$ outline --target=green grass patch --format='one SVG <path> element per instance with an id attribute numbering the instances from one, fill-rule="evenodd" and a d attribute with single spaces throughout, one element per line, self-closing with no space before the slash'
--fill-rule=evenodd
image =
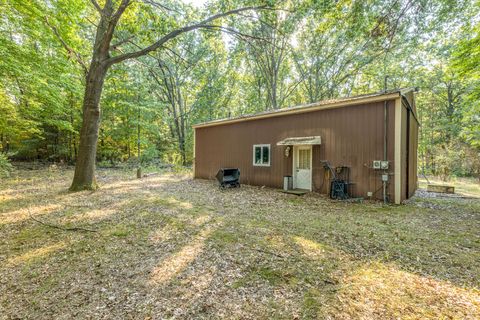
<path id="1" fill-rule="evenodd" d="M 319 289 L 311 288 L 304 294 L 303 298 L 302 313 L 302 317 L 305 319 L 318 319 L 319 314 L 322 307 L 321 301 L 322 299 L 322 294 Z"/>
<path id="2" fill-rule="evenodd" d="M 111 236 L 123 238 L 128 237 L 133 232 L 133 228 L 126 225 L 117 225 L 109 231 L 109 233 Z"/>
<path id="3" fill-rule="evenodd" d="M 210 239 L 221 245 L 227 245 L 231 243 L 234 243 L 238 241 L 238 237 L 239 236 L 234 233 L 219 229 L 221 230 L 218 230 L 214 231 L 210 237 Z"/>

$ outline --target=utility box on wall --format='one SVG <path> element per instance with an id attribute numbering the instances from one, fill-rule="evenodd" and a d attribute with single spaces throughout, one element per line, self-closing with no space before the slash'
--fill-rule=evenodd
<path id="1" fill-rule="evenodd" d="M 284 176 L 284 184 L 283 188 L 285 191 L 290 190 L 294 189 L 293 188 L 293 180 L 292 176 Z"/>
<path id="2" fill-rule="evenodd" d="M 389 169 L 389 161 L 375 160 L 374 160 L 372 165 L 373 169 L 380 170 L 385 170 Z"/>

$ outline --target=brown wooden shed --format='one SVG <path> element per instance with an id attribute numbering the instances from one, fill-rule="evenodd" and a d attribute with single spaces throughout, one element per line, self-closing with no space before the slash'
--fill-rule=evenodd
<path id="1" fill-rule="evenodd" d="M 293 187 L 321 193 L 328 193 L 331 176 L 325 166 L 326 161 L 333 168 L 349 167 L 350 196 L 383 199 L 385 179 L 385 194 L 389 202 L 399 203 L 413 195 L 417 186 L 417 171 L 418 123 L 413 89 L 400 89 L 390 91 L 321 102 L 235 118 L 218 120 L 194 125 L 195 142 L 194 147 L 194 178 L 213 179 L 220 168 L 239 168 L 241 172 L 241 182 L 245 184 L 282 188 L 284 183 L 284 176 L 293 176 Z"/>

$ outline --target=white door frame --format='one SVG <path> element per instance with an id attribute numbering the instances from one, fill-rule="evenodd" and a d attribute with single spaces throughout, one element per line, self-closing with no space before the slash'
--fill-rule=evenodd
<path id="1" fill-rule="evenodd" d="M 312 185 L 313 165 L 313 161 L 312 163 L 313 155 L 313 150 L 312 145 L 294 145 L 293 148 L 292 167 L 293 175 L 292 173 L 293 183 L 293 188 L 297 188 L 296 183 L 296 160 L 298 152 L 298 147 L 309 147 L 310 149 L 310 181 L 308 190 L 312 192 Z"/>

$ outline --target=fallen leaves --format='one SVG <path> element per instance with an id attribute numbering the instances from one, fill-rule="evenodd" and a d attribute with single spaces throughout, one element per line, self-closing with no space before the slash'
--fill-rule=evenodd
<path id="1" fill-rule="evenodd" d="M 202 253 L 205 243 L 206 237 L 208 237 L 212 231 L 212 227 L 209 226 L 199 232 L 188 244 L 172 255 L 162 260 L 157 267 L 154 268 L 151 274 L 150 283 L 156 285 L 162 284 L 169 280 L 170 280 L 185 269 L 188 265 L 192 263 L 195 258 Z"/>
<path id="2" fill-rule="evenodd" d="M 421 319 L 439 319 L 443 318 L 454 319 L 478 319 L 480 315 L 480 290 L 474 289 L 460 288 L 446 281 L 421 276 L 400 270 L 393 265 L 387 265 L 378 263 L 369 263 L 360 267 L 344 277 L 337 298 L 340 303 L 333 308 L 339 319 L 349 319 L 353 318 L 364 319 L 392 319 L 396 318 Z"/>
<path id="3" fill-rule="evenodd" d="M 242 319 L 273 318 L 415 318 L 416 314 L 424 318 L 475 317 L 479 311 L 480 252 L 478 239 L 479 215 L 478 205 L 467 199 L 434 199 L 416 198 L 403 206 L 388 206 L 377 202 L 353 203 L 334 202 L 316 193 L 300 197 L 284 194 L 268 188 L 250 187 L 220 190 L 215 181 L 194 180 L 187 174 L 162 173 L 136 180 L 134 173 L 118 170 L 101 170 L 98 180 L 102 187 L 96 192 L 67 193 L 72 170 L 19 170 L 0 189 L 0 310 L 1 316 L 38 319 L 65 318 L 219 318 Z M 29 206 L 34 217 L 67 227 L 80 225 L 99 230 L 94 233 L 64 232 L 46 227 L 28 219 Z"/>
<path id="4" fill-rule="evenodd" d="M 24 253 L 11 258 L 7 260 L 7 263 L 13 265 L 18 265 L 18 264 L 31 262 L 31 261 L 36 259 L 45 258 L 53 252 L 58 251 L 66 247 L 66 244 L 62 242 L 63 243 L 58 243 L 41 247 L 39 248 L 30 250 Z"/>

